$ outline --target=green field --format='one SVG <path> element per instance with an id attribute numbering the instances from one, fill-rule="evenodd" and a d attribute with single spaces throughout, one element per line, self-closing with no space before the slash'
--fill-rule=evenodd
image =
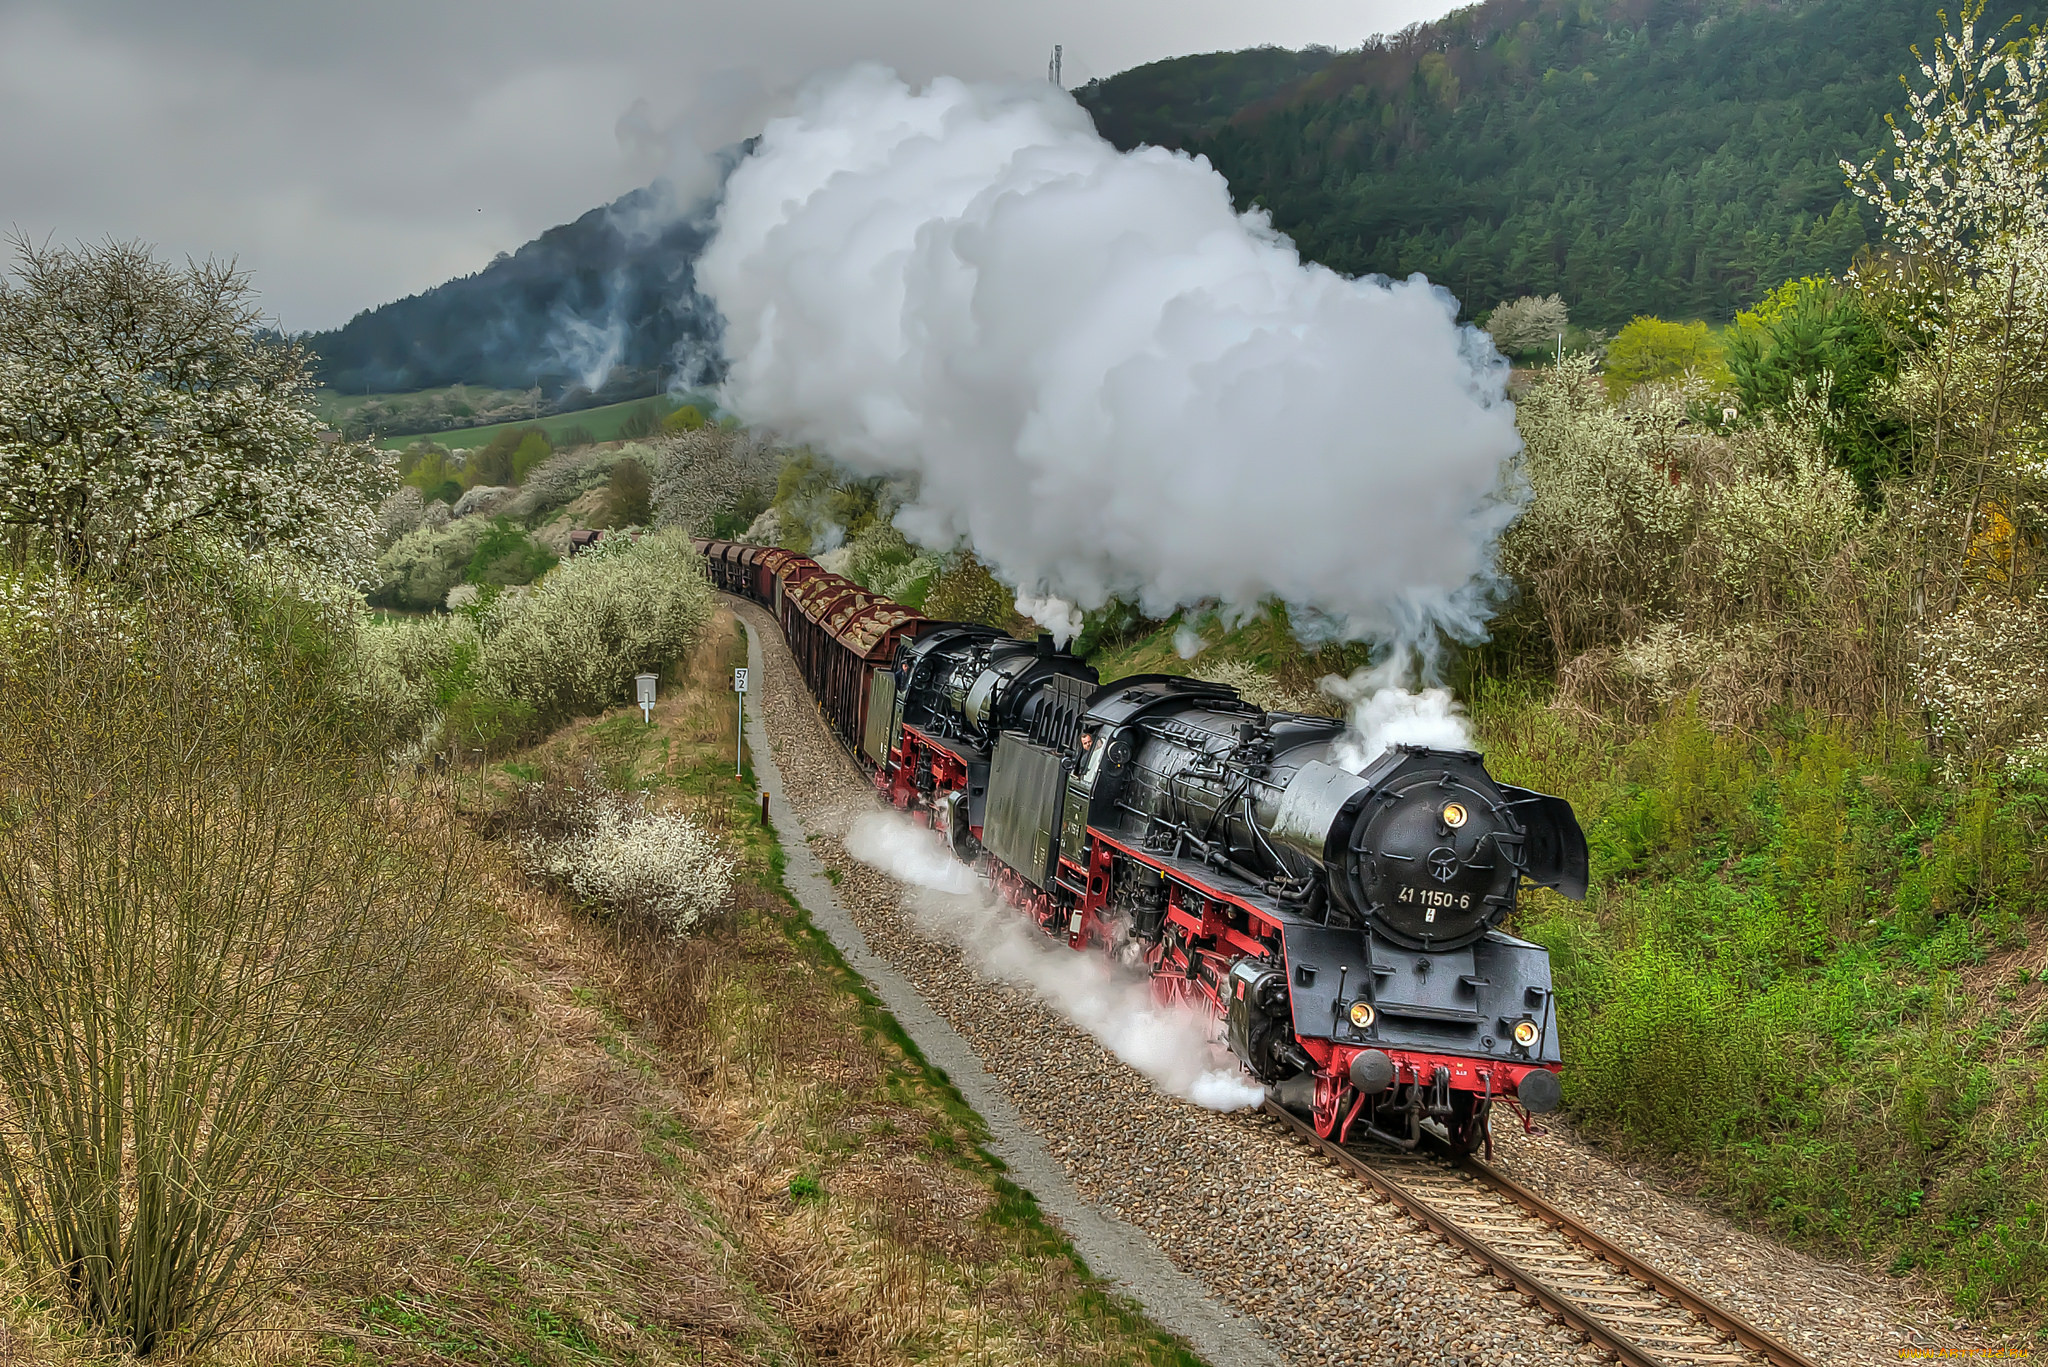
<path id="1" fill-rule="evenodd" d="M 398 450 L 419 441 L 429 441 L 448 449 L 472 449 L 486 445 L 499 434 L 511 428 L 540 427 L 554 447 L 562 447 L 564 434 L 581 427 L 595 442 L 617 440 L 625 423 L 638 410 L 653 404 L 657 416 L 665 416 L 679 405 L 675 400 L 665 397 L 652 397 L 539 418 L 445 431 L 408 434 L 380 438 L 377 443 L 381 447 Z M 709 400 L 700 400 L 698 407 L 709 413 Z"/>

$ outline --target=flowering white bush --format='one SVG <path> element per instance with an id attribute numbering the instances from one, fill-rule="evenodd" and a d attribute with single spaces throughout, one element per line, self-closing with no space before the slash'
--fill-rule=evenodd
<path id="1" fill-rule="evenodd" d="M 1888 241 L 1908 252 L 1949 265 L 1971 276 L 1984 274 L 2003 245 L 2016 237 L 2048 234 L 2048 71 L 2048 43 L 2038 34 L 2009 42 L 2003 29 L 1979 39 L 1975 28 L 1983 7 L 1964 6 L 1957 30 L 1944 32 L 1918 68 L 1925 87 L 1908 90 L 1904 116 L 1890 121 L 1894 157 L 1882 171 L 1877 158 L 1860 165 L 1841 161 L 1853 193 L 1878 211 Z"/>
<path id="2" fill-rule="evenodd" d="M 640 459 L 653 472 L 652 491 L 657 526 L 682 528 L 697 536 L 709 536 L 713 517 L 734 507 L 749 489 L 773 489 L 776 477 L 776 459 L 768 445 L 746 433 L 708 426 L 669 437 Z"/>
<path id="3" fill-rule="evenodd" d="M 1550 343 L 1566 330 L 1568 323 L 1568 309 L 1560 295 L 1554 293 L 1546 297 L 1527 296 L 1499 305 L 1488 318 L 1485 328 L 1503 355 L 1511 356 L 1534 347 Z"/>
<path id="4" fill-rule="evenodd" d="M 606 484 L 611 468 L 622 455 L 621 451 L 588 447 L 578 447 L 555 453 L 529 472 L 517 495 L 503 510 L 510 516 L 520 517 L 566 505 L 582 494 Z"/>
<path id="5" fill-rule="evenodd" d="M 670 935 L 682 936 L 727 903 L 735 879 L 736 859 L 712 836 L 682 812 L 646 810 L 624 795 L 588 788 L 575 794 L 565 815 L 568 830 L 552 837 L 531 837 L 521 849 L 530 874 L 568 889 L 580 899 L 622 915 L 651 917 Z"/>
<path id="6" fill-rule="evenodd" d="M 282 549 L 356 582 L 374 557 L 378 503 L 392 485 L 392 455 L 325 433 L 311 408 L 308 356 L 299 346 L 263 340 L 246 275 L 214 261 L 174 271 L 137 245 L 110 243 L 67 251 L 17 242 L 16 286 L 0 278 L 0 523 L 27 528 L 65 567 L 119 568 L 139 551 L 168 537 L 198 533 L 230 535 L 246 546 Z"/>
<path id="7" fill-rule="evenodd" d="M 1913 667 L 1914 682 L 1926 704 L 1951 769 L 1965 768 L 2004 751 L 2013 767 L 2039 768 L 2048 762 L 2048 592 L 2026 602 L 1992 594 L 1925 627 L 1919 636 L 1920 655 Z"/>
<path id="8" fill-rule="evenodd" d="M 399 538 L 377 558 L 368 598 L 375 605 L 427 611 L 444 605 L 449 592 L 461 581 L 488 525 L 479 517 L 451 522 L 438 528 L 424 524 Z"/>
<path id="9" fill-rule="evenodd" d="M 419 489 L 410 485 L 402 485 L 383 500 L 378 509 L 379 524 L 378 543 L 380 551 L 421 526 L 424 509 L 423 497 Z"/>
<path id="10" fill-rule="evenodd" d="M 686 533 L 675 529 L 631 539 L 611 536 L 555 567 L 527 595 L 502 595 L 484 611 L 482 671 L 486 684 L 502 695 L 529 703 L 543 720 L 605 708 L 623 699 L 632 676 L 684 656 L 710 618 L 715 598 Z"/>

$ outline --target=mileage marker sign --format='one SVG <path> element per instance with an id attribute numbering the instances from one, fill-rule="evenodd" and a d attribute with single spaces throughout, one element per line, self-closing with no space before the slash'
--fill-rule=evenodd
<path id="1" fill-rule="evenodd" d="M 733 691 L 735 692 L 738 706 L 735 748 L 735 775 L 740 777 L 742 753 L 744 721 L 744 700 L 748 687 L 748 667 L 737 667 L 734 671 Z"/>

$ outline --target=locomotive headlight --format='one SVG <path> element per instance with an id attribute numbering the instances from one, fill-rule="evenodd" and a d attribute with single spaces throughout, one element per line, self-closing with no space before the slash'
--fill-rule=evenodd
<path id="1" fill-rule="evenodd" d="M 1349 1011 L 1350 1020 L 1354 1027 L 1361 1029 L 1369 1028 L 1377 1016 L 1371 1003 L 1361 1000 L 1353 1003 Z"/>
<path id="2" fill-rule="evenodd" d="M 1535 1021 L 1525 1018 L 1513 1026 L 1513 1038 L 1516 1044 L 1523 1048 L 1533 1047 L 1539 1037 L 1539 1031 Z"/>

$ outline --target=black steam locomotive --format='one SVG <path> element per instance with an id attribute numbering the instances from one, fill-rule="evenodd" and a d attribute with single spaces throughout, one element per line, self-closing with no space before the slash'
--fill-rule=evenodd
<path id="1" fill-rule="evenodd" d="M 1587 843 L 1566 801 L 1494 781 L 1475 752 L 1394 745 L 1356 774 L 1335 763 L 1342 722 L 1261 710 L 1218 683 L 1150 674 L 1105 683 L 1073 655 L 973 625 L 930 622 L 846 584 L 791 553 L 706 543 L 713 581 L 775 606 L 793 643 L 823 633 L 859 652 L 867 689 L 833 720 L 892 805 L 922 814 L 1012 902 L 1075 949 L 1095 945 L 1149 971 L 1158 994 L 1215 1011 L 1242 1065 L 1330 1137 L 1415 1147 L 1427 1122 L 1467 1151 L 1483 1143 L 1493 1102 L 1540 1114 L 1559 1103 L 1557 1021 L 1546 951 L 1500 930 L 1525 882 L 1584 897 Z M 814 692 L 826 682 L 846 662 L 821 658 Z"/>

